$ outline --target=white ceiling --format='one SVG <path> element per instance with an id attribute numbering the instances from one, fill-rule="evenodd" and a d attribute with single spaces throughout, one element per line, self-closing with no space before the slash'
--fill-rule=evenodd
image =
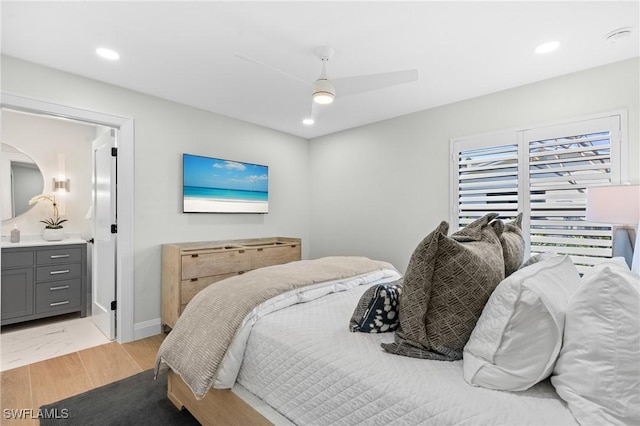
<path id="1" fill-rule="evenodd" d="M 638 29 L 640 10 L 638 1 L 492 2 L 478 1 L 366 2 L 362 1 L 278 2 L 151 1 L 131 2 L 57 1 L 34 2 L 1 0 L 1 45 L 5 54 L 308 138 L 314 137 L 629 58 L 640 56 Z M 327 44 L 337 51 L 327 66 L 329 77 L 338 78 L 416 68 L 420 74 L 417 82 L 357 95 L 338 97 L 332 105 L 320 107 L 315 125 L 306 127 L 300 121 L 310 113 L 310 86 L 236 56 L 240 52 L 312 83 L 319 76 L 321 65 L 313 50 Z M 614 44 L 604 39 L 607 33 L 622 27 L 633 27 L 633 35 Z M 101 45 L 119 51 L 121 60 L 109 63 L 93 53 Z M 532 52 L 537 45 L 552 40 L 562 42 L 558 50 L 542 56 Z"/>

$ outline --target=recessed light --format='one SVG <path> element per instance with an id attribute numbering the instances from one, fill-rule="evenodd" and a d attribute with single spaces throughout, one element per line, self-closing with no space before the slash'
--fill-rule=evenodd
<path id="1" fill-rule="evenodd" d="M 113 60 L 118 60 L 121 56 L 116 52 L 110 49 L 104 48 L 96 48 L 96 53 L 100 56 L 106 59 Z"/>
<path id="2" fill-rule="evenodd" d="M 535 48 L 535 52 L 538 54 L 543 54 L 548 53 L 558 48 L 560 44 L 558 41 L 553 41 L 545 43 L 544 43 Z"/>
<path id="3" fill-rule="evenodd" d="M 303 124 L 309 126 L 314 124 L 314 120 L 311 118 L 304 118 L 302 122 Z"/>

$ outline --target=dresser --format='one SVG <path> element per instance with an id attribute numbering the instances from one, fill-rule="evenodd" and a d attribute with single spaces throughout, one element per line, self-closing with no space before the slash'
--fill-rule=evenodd
<path id="1" fill-rule="evenodd" d="M 291 262 L 301 259 L 301 240 L 296 238 L 274 237 L 268 238 L 166 244 L 162 244 L 162 322 L 163 326 L 172 328 L 189 301 L 200 291 L 212 283 L 261 267 Z"/>
<path id="2" fill-rule="evenodd" d="M 87 279 L 86 243 L 73 244 L 37 245 L 29 246 L 1 247 L 1 325 L 5 325 L 79 311 L 82 317 L 86 317 Z"/>

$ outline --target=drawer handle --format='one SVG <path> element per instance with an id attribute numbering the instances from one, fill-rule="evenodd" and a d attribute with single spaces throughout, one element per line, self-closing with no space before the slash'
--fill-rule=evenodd
<path id="1" fill-rule="evenodd" d="M 66 274 L 70 272 L 70 270 L 66 269 L 68 270 L 51 271 L 50 274 L 51 275 Z"/>
<path id="2" fill-rule="evenodd" d="M 191 278 L 190 281 L 195 282 L 193 281 L 198 281 L 198 278 Z"/>
<path id="3" fill-rule="evenodd" d="M 191 256 L 192 258 L 196 258 L 199 257 L 199 254 L 192 254 Z"/>
<path id="4" fill-rule="evenodd" d="M 70 288 L 69 284 L 64 286 L 50 287 L 50 291 L 62 290 Z"/>
<path id="5" fill-rule="evenodd" d="M 63 305 L 68 304 L 71 302 L 67 300 L 68 301 L 64 301 L 51 303 L 50 304 L 51 307 Z"/>
<path id="6" fill-rule="evenodd" d="M 245 253 L 245 250 L 239 250 L 239 253 Z"/>
<path id="7" fill-rule="evenodd" d="M 262 248 L 258 248 L 257 251 L 262 251 L 265 249 Z"/>
<path id="8" fill-rule="evenodd" d="M 59 255 L 52 255 L 51 254 L 50 259 L 67 258 L 71 256 L 68 254 L 63 254 Z"/>
<path id="9" fill-rule="evenodd" d="M 241 275 L 245 273 L 245 271 L 238 271 L 238 275 Z"/>

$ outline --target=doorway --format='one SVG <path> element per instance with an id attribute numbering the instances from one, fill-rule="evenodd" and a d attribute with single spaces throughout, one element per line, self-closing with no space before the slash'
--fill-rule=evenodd
<path id="1" fill-rule="evenodd" d="M 133 155 L 134 151 L 134 124 L 132 119 L 37 100 L 14 95 L 2 94 L 2 101 L 0 107 L 14 110 L 54 117 L 70 119 L 85 123 L 117 129 L 118 133 L 118 172 L 119 180 L 115 212 L 118 219 L 115 262 L 116 267 L 115 280 L 115 289 L 117 296 L 117 309 L 115 313 L 115 334 L 118 342 L 122 343 L 134 340 L 133 313 L 133 214 L 134 202 L 133 197 L 134 189 L 133 185 L 134 169 Z"/>

